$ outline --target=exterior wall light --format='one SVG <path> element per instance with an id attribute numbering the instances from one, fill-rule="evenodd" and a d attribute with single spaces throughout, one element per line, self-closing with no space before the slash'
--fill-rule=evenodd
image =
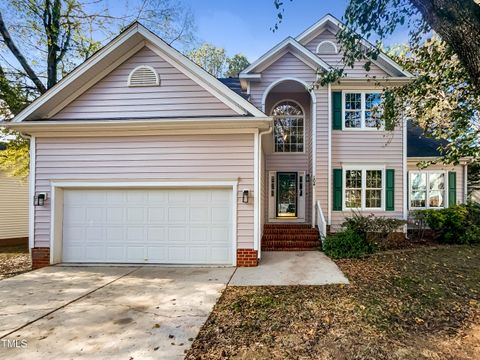
<path id="1" fill-rule="evenodd" d="M 34 198 L 34 205 L 37 206 L 44 206 L 47 199 L 48 198 L 47 193 L 38 193 Z"/>
<path id="2" fill-rule="evenodd" d="M 249 191 L 247 190 L 243 190 L 242 197 L 242 202 L 244 203 L 248 203 Z"/>

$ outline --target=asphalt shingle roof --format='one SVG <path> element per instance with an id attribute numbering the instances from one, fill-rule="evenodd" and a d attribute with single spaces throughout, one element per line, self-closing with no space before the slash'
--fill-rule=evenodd
<path id="1" fill-rule="evenodd" d="M 445 140 L 437 140 L 427 137 L 423 135 L 423 129 L 413 125 L 411 122 L 408 122 L 407 131 L 407 157 L 433 157 L 440 156 L 440 152 L 438 150 L 439 147 L 444 147 L 448 142 Z"/>
<path id="2" fill-rule="evenodd" d="M 238 78 L 228 77 L 230 78 L 218 78 L 218 80 L 235 92 L 240 95 L 244 98 L 248 100 L 249 99 L 249 95 L 241 90 L 240 79 Z"/>

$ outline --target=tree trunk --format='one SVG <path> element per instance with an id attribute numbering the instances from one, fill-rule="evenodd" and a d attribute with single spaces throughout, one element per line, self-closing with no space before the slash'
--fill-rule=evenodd
<path id="1" fill-rule="evenodd" d="M 59 45 L 58 45 L 60 30 L 61 2 L 60 0 L 54 0 L 52 5 L 51 0 L 46 0 L 43 20 L 47 38 L 47 88 L 50 88 L 58 82 L 58 59 Z"/>
<path id="2" fill-rule="evenodd" d="M 413 5 L 418 9 L 426 21 L 434 31 L 438 33 L 442 38 L 454 51 L 469 74 L 472 82 L 480 92 L 480 5 L 473 0 L 410 0 Z"/>

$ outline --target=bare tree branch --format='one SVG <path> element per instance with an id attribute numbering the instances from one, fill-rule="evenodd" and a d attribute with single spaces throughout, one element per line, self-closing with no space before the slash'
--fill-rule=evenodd
<path id="1" fill-rule="evenodd" d="M 45 93 L 47 89 L 43 83 L 42 83 L 21 52 L 16 45 L 11 37 L 7 28 L 3 20 L 2 15 L 0 11 L 0 33 L 2 36 L 5 43 L 9 49 L 15 57 L 19 62 L 29 77 L 35 85 L 40 93 Z"/>

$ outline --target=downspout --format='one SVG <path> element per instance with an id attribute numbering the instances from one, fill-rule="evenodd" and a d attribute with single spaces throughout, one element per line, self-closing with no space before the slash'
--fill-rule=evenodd
<path id="1" fill-rule="evenodd" d="M 465 163 L 464 168 L 464 203 L 467 203 L 468 201 L 468 163 Z"/>
<path id="2" fill-rule="evenodd" d="M 255 191 L 257 195 L 256 208 L 257 217 L 256 222 L 256 230 L 257 244 L 258 258 L 261 259 L 261 237 L 263 229 L 261 229 L 261 214 L 263 202 L 263 198 L 261 195 L 260 187 L 264 184 L 260 184 L 260 181 L 263 177 L 263 171 L 262 162 L 263 158 L 262 154 L 263 150 L 262 143 L 262 139 L 263 135 L 269 134 L 273 132 L 273 127 L 274 126 L 270 125 L 269 129 L 262 132 L 258 133 L 258 147 L 256 156 L 258 165 L 257 168 L 258 172 L 256 175 L 257 178 Z"/>

